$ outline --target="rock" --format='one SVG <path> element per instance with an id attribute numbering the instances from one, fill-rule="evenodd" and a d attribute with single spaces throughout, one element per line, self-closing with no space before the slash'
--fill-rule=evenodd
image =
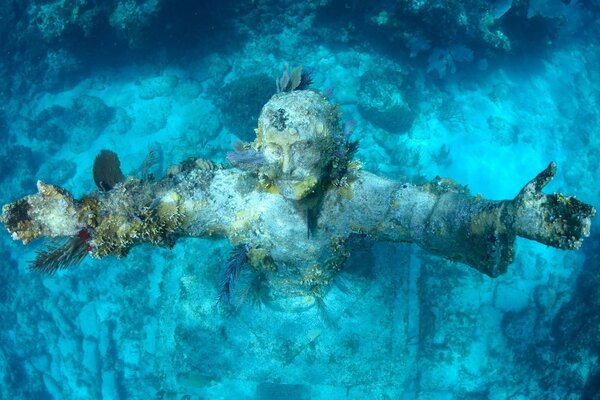
<path id="1" fill-rule="evenodd" d="M 178 78 L 174 76 L 170 75 L 164 75 L 150 78 L 143 80 L 140 87 L 139 96 L 141 99 L 148 100 L 153 99 L 157 97 L 168 96 L 172 94 L 175 88 L 178 84 Z"/>
<path id="2" fill-rule="evenodd" d="M 528 304 L 528 291 L 521 289 L 516 285 L 499 284 L 495 289 L 494 298 L 494 306 L 501 311 L 519 311 L 525 308 Z"/>

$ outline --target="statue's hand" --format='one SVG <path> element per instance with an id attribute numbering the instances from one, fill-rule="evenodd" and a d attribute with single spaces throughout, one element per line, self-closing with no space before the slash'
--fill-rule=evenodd
<path id="1" fill-rule="evenodd" d="M 59 187 L 38 181 L 38 193 L 22 198 L 4 206 L 0 220 L 11 234 L 14 240 L 20 240 L 26 244 L 37 237 L 63 237 L 76 235 L 83 225 L 79 220 L 79 205 L 67 191 Z"/>
<path id="2" fill-rule="evenodd" d="M 556 193 L 547 195 L 541 191 L 553 178 L 556 172 L 556 164 L 552 161 L 546 169 L 539 174 L 524 187 L 513 201 L 514 228 L 516 235 L 562 249 L 578 249 L 581 245 L 584 238 L 588 236 L 590 232 L 591 219 L 597 211 L 590 205 L 582 202 L 574 197 Z"/>

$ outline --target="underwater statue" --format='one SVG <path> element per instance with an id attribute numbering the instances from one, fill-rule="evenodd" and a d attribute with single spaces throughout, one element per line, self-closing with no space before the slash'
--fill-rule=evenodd
<path id="1" fill-rule="evenodd" d="M 502 275 L 513 260 L 515 237 L 519 236 L 562 249 L 578 249 L 589 232 L 595 208 L 570 196 L 542 193 L 542 189 L 555 176 L 556 166 L 553 162 L 529 183 L 512 200 L 494 201 L 471 195 L 466 188 L 449 179 L 437 178 L 424 184 L 393 181 L 362 170 L 358 161 L 352 159 L 357 146 L 342 132 L 339 109 L 320 93 L 309 89 L 277 93 L 262 109 L 254 141 L 229 154 L 228 159 L 235 168 L 226 168 L 201 159 L 189 159 L 170 168 L 162 179 L 125 178 L 119 168 L 119 160 L 113 152 L 103 151 L 94 164 L 94 177 L 99 189 L 78 200 L 62 188 L 38 181 L 38 193 L 4 205 L 1 220 L 14 239 L 26 243 L 41 237 L 53 239 L 48 247 L 39 253 L 31 268 L 51 272 L 78 263 L 87 255 L 96 258 L 108 256 L 125 257 L 133 246 L 144 243 L 171 248 L 179 237 L 225 237 L 236 247 L 221 287 L 228 297 L 229 285 L 244 264 L 260 275 L 273 291 L 282 295 L 322 295 L 349 255 L 353 236 L 377 241 L 410 242 L 435 255 L 467 265 L 491 277 Z"/>

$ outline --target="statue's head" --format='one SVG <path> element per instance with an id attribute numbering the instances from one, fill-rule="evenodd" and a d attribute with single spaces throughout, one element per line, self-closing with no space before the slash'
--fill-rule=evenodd
<path id="1" fill-rule="evenodd" d="M 303 199 L 319 190 L 333 179 L 340 178 L 345 172 L 354 148 L 347 140 L 340 127 L 340 114 L 338 108 L 330 103 L 326 97 L 318 92 L 309 90 L 278 93 L 263 107 L 258 124 L 255 148 L 263 155 L 265 162 L 259 171 L 260 177 L 286 198 L 296 200 Z"/>

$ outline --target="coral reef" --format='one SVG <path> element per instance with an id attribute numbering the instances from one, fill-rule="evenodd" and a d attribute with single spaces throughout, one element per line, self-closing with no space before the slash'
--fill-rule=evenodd
<path id="1" fill-rule="evenodd" d="M 390 133 L 394 134 L 405 133 L 409 131 L 412 126 L 416 113 L 413 109 L 414 105 L 409 104 L 408 100 L 411 89 L 404 79 L 404 75 L 401 71 L 393 70 L 388 66 L 368 71 L 360 79 L 360 89 L 358 97 L 358 109 L 363 117 L 374 125 Z M 389 77 L 394 77 L 394 79 L 389 79 Z"/>
<path id="2" fill-rule="evenodd" d="M 239 78 L 229 83 L 219 90 L 220 96 L 218 99 L 218 104 L 222 112 L 224 125 L 234 134 L 244 141 L 251 141 L 254 137 L 254 130 L 258 116 L 262 107 L 275 92 L 275 79 L 265 74 L 258 74 Z"/>
<path id="3" fill-rule="evenodd" d="M 458 62 L 481 59 L 487 61 L 500 60 L 508 54 L 545 52 L 564 27 L 557 15 L 569 13 L 566 6 L 558 13 L 533 12 L 536 6 L 527 1 L 501 2 L 489 2 L 480 0 L 458 1 L 423 0 L 384 4 L 353 1 L 330 0 L 321 4 L 316 13 L 318 21 L 337 26 L 342 33 L 337 35 L 338 40 L 354 40 L 369 41 L 379 46 L 384 46 L 390 55 L 402 58 L 407 56 L 416 58 L 411 64 L 419 64 L 438 73 L 443 66 L 442 76 Z M 456 57 L 457 47 L 472 54 L 466 60 L 464 56 Z M 445 55 L 440 65 L 440 55 Z"/>

